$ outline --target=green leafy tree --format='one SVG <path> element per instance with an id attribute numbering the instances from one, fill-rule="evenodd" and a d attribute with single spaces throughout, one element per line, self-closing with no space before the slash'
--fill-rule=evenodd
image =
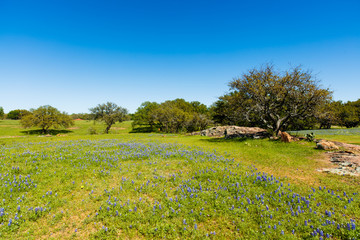
<path id="1" fill-rule="evenodd" d="M 3 119 L 4 117 L 4 111 L 3 107 L 0 107 L 0 119 Z"/>
<path id="2" fill-rule="evenodd" d="M 133 127 L 146 125 L 150 126 L 150 128 L 152 131 L 156 124 L 155 121 L 154 112 L 159 106 L 159 104 L 155 102 L 151 102 L 147 101 L 147 102 L 142 103 L 140 107 L 138 108 L 136 112 L 132 117 L 133 123 L 132 122 Z"/>
<path id="3" fill-rule="evenodd" d="M 176 99 L 167 101 L 159 105 L 157 109 L 153 111 L 153 116 L 155 120 L 158 124 L 161 131 L 168 132 L 178 132 L 185 131 L 189 132 L 201 130 L 205 129 L 211 122 L 209 119 L 209 112 L 207 106 L 197 101 L 188 102 L 183 99 Z"/>
<path id="4" fill-rule="evenodd" d="M 229 83 L 231 92 L 224 97 L 236 112 L 238 118 L 249 123 L 267 128 L 272 131 L 275 136 L 281 129 L 285 128 L 288 123 L 295 119 L 303 119 L 315 116 L 318 107 L 331 99 L 332 93 L 327 89 L 322 89 L 317 80 L 312 76 L 310 72 L 302 70 L 300 66 L 281 73 L 275 71 L 273 65 L 268 65 L 258 69 L 255 68 L 242 75 L 242 77 L 235 79 Z"/>
<path id="5" fill-rule="evenodd" d="M 319 107 L 315 115 L 316 120 L 319 125 L 320 125 L 319 129 L 323 128 L 330 129 L 332 125 L 342 125 L 340 118 L 341 113 L 343 110 L 343 103 L 340 101 L 331 101 L 326 103 Z"/>
<path id="6" fill-rule="evenodd" d="M 188 133 L 189 132 L 200 131 L 206 129 L 212 122 L 210 119 L 208 114 L 194 113 L 190 116 L 192 117 L 185 123 L 185 127 Z"/>
<path id="7" fill-rule="evenodd" d="M 189 113 L 188 113 L 182 109 L 176 106 L 176 102 L 172 101 L 167 101 L 163 103 L 162 103 L 159 108 L 158 108 L 153 112 L 153 116 L 161 131 L 174 133 L 182 131 L 186 122 L 190 119 L 190 117 Z"/>
<path id="8" fill-rule="evenodd" d="M 356 103 L 352 102 L 346 102 L 348 103 L 344 104 L 342 109 L 340 113 L 340 125 L 344 126 L 347 128 L 357 127 L 360 123 L 360 108 L 358 107 L 357 107 Z"/>
<path id="9" fill-rule="evenodd" d="M 36 127 L 40 127 L 42 131 L 42 133 L 47 133 L 49 129 L 53 127 L 54 128 L 56 129 L 60 127 L 64 127 L 66 128 L 71 126 L 75 124 L 74 123 L 73 121 L 66 113 L 62 113 L 58 110 L 52 106 L 46 105 L 47 106 L 42 106 L 37 109 L 33 110 L 31 110 L 30 114 L 29 114 L 25 116 L 21 119 L 21 125 L 25 128 Z"/>
<path id="10" fill-rule="evenodd" d="M 31 113 L 27 110 L 23 109 L 18 109 L 10 111 L 7 115 L 7 119 L 9 119 L 16 120 L 21 119 L 25 116 Z"/>
<path id="11" fill-rule="evenodd" d="M 219 97 L 219 100 L 214 103 L 210 108 L 211 115 L 212 119 L 216 124 L 225 125 L 251 126 L 252 126 L 252 123 L 248 120 L 245 119 L 242 114 L 242 106 L 236 101 L 237 97 L 235 96 L 239 93 L 234 92 L 230 92 L 230 93 L 223 96 Z M 258 123 L 254 123 L 255 126 Z"/>
<path id="12" fill-rule="evenodd" d="M 201 114 L 207 115 L 209 112 L 209 110 L 207 106 L 203 104 L 198 101 L 194 101 L 190 102 L 191 107 L 192 105 L 193 111 L 194 112 Z"/>
<path id="13" fill-rule="evenodd" d="M 114 103 L 110 102 L 108 102 L 104 104 L 100 104 L 93 108 L 89 109 L 92 115 L 94 120 L 98 120 L 104 122 L 106 126 L 105 133 L 108 134 L 111 127 L 111 126 L 117 122 L 121 122 L 127 119 L 127 113 L 128 113 L 127 109 L 118 106 Z"/>
<path id="14" fill-rule="evenodd" d="M 149 126 L 152 130 L 156 128 L 161 130 L 159 131 L 177 133 L 175 132 L 189 131 L 187 132 L 202 130 L 206 128 L 211 122 L 209 118 L 209 111 L 206 105 L 202 104 L 198 101 L 188 102 L 183 99 L 176 99 L 174 100 L 169 100 L 159 104 L 155 102 L 145 102 L 138 108 L 136 113 L 133 116 L 133 127 L 138 126 Z"/>

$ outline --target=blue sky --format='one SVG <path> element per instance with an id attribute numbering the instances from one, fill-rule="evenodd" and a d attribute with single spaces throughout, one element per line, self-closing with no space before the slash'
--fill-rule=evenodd
<path id="1" fill-rule="evenodd" d="M 64 1 L 26 1 L 0 0 L 0 104 L 5 110 L 37 108 L 42 105 L 50 105 L 69 113 L 88 112 L 88 108 L 110 100 L 134 113 L 143 101 L 163 101 L 182 97 L 189 101 L 198 101 L 210 105 L 229 90 L 228 83 L 249 69 L 270 62 L 282 70 L 301 64 L 306 69 L 311 69 L 324 86 L 334 90 L 334 100 L 352 101 L 360 98 L 360 1 L 213 1 L 189 1 L 185 0 L 159 1 Z"/>

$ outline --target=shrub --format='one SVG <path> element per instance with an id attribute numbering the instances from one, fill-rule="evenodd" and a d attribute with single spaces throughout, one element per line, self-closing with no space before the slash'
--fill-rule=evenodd
<path id="1" fill-rule="evenodd" d="M 305 135 L 307 141 L 312 142 L 314 141 L 315 137 L 314 133 L 312 132 Z"/>
<path id="2" fill-rule="evenodd" d="M 97 134 L 97 130 L 95 128 L 91 127 L 89 129 L 88 127 L 88 132 L 90 135 L 94 135 Z"/>

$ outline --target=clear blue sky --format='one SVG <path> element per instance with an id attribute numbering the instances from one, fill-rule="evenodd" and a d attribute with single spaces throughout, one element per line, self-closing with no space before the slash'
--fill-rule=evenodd
<path id="1" fill-rule="evenodd" d="M 323 86 L 333 90 L 335 100 L 352 101 L 360 98 L 360 1 L 313 1 L 266 0 L 260 1 L 215 1 L 211 0 L 197 1 L 180 0 L 144 1 L 135 0 L 127 1 L 81 1 L 51 0 L 42 1 L 0 0 L 0 104 L 5 110 L 37 108 L 42 105 L 50 105 L 69 113 L 88 112 L 88 108 L 110 100 L 134 113 L 143 101 L 163 101 L 182 97 L 189 101 L 198 101 L 210 105 L 228 90 L 228 82 L 251 68 L 270 62 L 282 70 L 301 64 L 307 69 L 311 69 L 322 82 Z"/>

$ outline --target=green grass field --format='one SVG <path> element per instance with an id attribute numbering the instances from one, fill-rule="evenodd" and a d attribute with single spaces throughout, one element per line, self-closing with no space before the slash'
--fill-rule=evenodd
<path id="1" fill-rule="evenodd" d="M 314 133 L 317 139 L 324 139 L 342 142 L 360 145 L 360 128 L 349 128 L 351 129 L 343 128 L 336 128 L 332 129 L 328 129 L 312 130 L 294 131 L 290 133 L 300 136 L 303 136 L 309 133 Z"/>
<path id="2" fill-rule="evenodd" d="M 0 239 L 198 239 L 319 239 L 328 237 L 334 239 L 358 239 L 360 235 L 358 224 L 360 213 L 359 178 L 321 173 L 316 170 L 330 165 L 324 158 L 324 152 L 314 148 L 315 144 L 306 142 L 287 143 L 265 140 L 235 139 L 230 140 L 172 134 L 146 133 L 131 133 L 131 122 L 117 123 L 107 136 L 101 133 L 105 127 L 100 123 L 77 121 L 73 128 L 54 131 L 47 137 L 37 135 L 36 129 L 25 130 L 20 127 L 18 121 L 0 121 Z M 88 128 L 95 128 L 99 134 L 90 135 Z M 348 136 L 349 141 L 356 142 L 358 135 Z M 333 135 L 340 139 L 344 136 Z"/>

